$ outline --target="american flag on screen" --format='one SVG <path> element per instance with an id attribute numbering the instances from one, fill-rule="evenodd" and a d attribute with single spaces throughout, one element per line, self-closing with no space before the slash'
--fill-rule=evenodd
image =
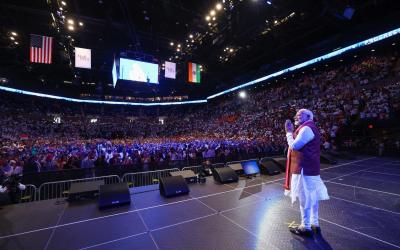
<path id="1" fill-rule="evenodd" d="M 36 63 L 40 63 L 51 64 L 52 62 L 52 53 L 53 37 L 42 36 L 40 35 L 31 34 L 30 49 L 30 62 Z"/>

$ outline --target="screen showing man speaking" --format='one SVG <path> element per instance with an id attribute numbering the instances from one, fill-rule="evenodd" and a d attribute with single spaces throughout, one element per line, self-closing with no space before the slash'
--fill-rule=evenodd
<path id="1" fill-rule="evenodd" d="M 156 64 L 127 59 L 125 58 L 120 58 L 120 72 L 119 79 L 135 81 L 141 82 L 145 82 L 158 84 L 158 74 L 159 70 L 158 68 L 158 64 Z"/>

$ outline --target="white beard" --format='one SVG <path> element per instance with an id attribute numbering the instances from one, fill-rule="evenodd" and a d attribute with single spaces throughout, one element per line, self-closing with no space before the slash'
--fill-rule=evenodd
<path id="1" fill-rule="evenodd" d="M 295 120 L 295 124 L 294 122 L 295 126 L 299 126 L 300 125 L 299 121 Z"/>

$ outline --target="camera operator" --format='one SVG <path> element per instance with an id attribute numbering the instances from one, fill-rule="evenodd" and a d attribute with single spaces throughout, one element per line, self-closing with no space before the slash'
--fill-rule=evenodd
<path id="1" fill-rule="evenodd" d="M 18 203 L 20 199 L 20 191 L 25 190 L 26 186 L 22 184 L 21 185 L 22 168 L 20 162 L 19 164 L 14 160 L 10 160 L 8 164 L 0 169 L 0 193 L 3 193 L 8 192 L 9 197 L 11 202 L 14 203 Z"/>

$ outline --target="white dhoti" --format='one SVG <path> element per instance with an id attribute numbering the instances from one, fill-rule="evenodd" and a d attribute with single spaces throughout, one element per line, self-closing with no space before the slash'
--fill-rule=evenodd
<path id="1" fill-rule="evenodd" d="M 292 204 L 296 201 L 297 197 L 299 199 L 302 222 L 301 220 L 301 226 L 307 229 L 311 229 L 311 225 L 317 226 L 319 225 L 318 218 L 318 202 L 321 200 L 328 200 L 329 196 L 325 185 L 320 177 L 320 175 L 316 176 L 304 176 L 302 170 L 301 174 L 291 174 L 291 190 L 285 190 L 285 195 L 291 197 Z"/>

